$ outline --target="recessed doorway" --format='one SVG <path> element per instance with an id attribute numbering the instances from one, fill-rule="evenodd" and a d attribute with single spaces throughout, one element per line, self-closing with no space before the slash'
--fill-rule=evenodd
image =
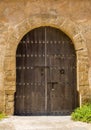
<path id="1" fill-rule="evenodd" d="M 20 42 L 17 48 L 16 55 L 16 83 L 15 104 L 15 108 L 14 113 L 17 115 L 66 115 L 70 113 L 77 107 L 78 103 L 78 98 L 76 80 L 76 55 L 75 51 L 74 46 L 70 38 L 60 30 L 52 27 L 40 27 L 32 30 L 25 35 Z"/>

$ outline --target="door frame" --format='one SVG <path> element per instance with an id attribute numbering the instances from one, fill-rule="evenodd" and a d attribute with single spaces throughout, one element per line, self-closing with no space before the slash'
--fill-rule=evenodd
<path id="1" fill-rule="evenodd" d="M 79 94 L 79 99 L 80 107 L 85 101 L 89 100 L 89 94 L 90 96 L 89 89 L 90 89 L 89 86 L 88 76 L 89 68 L 88 55 L 88 51 L 86 46 L 86 42 L 83 36 L 82 32 L 80 32 L 80 30 L 77 24 L 76 24 L 72 21 L 69 19 L 55 15 L 50 14 L 40 15 L 40 14 L 35 16 L 31 16 L 20 23 L 17 25 L 11 33 L 10 36 L 7 41 L 8 43 L 6 48 L 6 52 L 4 60 L 4 88 L 5 93 L 4 108 L 5 113 L 10 114 L 12 115 L 14 112 L 14 94 L 16 90 L 16 59 L 15 61 L 16 54 L 16 50 L 19 43 L 23 36 L 30 31 L 35 28 L 42 26 L 49 26 L 57 28 L 62 31 L 69 37 L 70 37 L 74 45 L 76 53 L 77 59 L 77 90 Z M 10 96 L 12 98 L 12 102 L 10 99 Z M 85 96 L 84 94 L 85 92 Z M 30 18 L 31 17 L 31 20 Z"/>

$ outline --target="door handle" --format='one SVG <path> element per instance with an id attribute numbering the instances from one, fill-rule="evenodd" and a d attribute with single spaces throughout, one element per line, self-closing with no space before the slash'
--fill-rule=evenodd
<path id="1" fill-rule="evenodd" d="M 51 90 L 54 91 L 55 90 L 54 85 L 59 83 L 57 82 L 48 82 L 48 84 L 51 84 Z"/>
<path id="2" fill-rule="evenodd" d="M 55 90 L 54 85 L 59 83 L 57 82 L 50 82 L 51 86 L 51 90 L 54 91 Z"/>
<path id="3" fill-rule="evenodd" d="M 55 89 L 54 88 L 54 84 L 52 84 L 52 89 L 50 90 L 54 91 Z"/>

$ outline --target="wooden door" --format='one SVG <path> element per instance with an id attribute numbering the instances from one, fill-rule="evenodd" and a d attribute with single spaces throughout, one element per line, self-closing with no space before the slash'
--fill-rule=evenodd
<path id="1" fill-rule="evenodd" d="M 48 88 L 47 86 L 48 95 L 47 93 L 48 98 L 48 102 L 47 107 L 48 105 L 48 110 L 49 114 L 54 115 L 62 115 L 71 113 L 77 105 L 77 103 L 76 105 L 78 99 L 77 95 L 76 86 L 76 56 L 73 43 L 72 42 L 64 33 L 59 31 L 60 30 L 56 30 L 53 28 L 47 28 L 47 32 L 46 30 L 47 36 L 47 41 L 49 41 L 47 44 L 47 63 L 49 67 L 47 74 L 47 80 Z"/>
<path id="2" fill-rule="evenodd" d="M 74 47 L 72 42 L 64 33 L 57 29 L 49 27 L 41 27 L 33 30 L 26 34 L 21 41 L 18 46 L 16 54 L 16 83 L 15 104 L 15 114 L 20 115 L 48 115 L 46 114 L 52 115 L 67 114 L 73 111 L 73 109 L 77 106 L 77 102 L 76 98 L 77 94 L 76 87 L 76 57 Z"/>

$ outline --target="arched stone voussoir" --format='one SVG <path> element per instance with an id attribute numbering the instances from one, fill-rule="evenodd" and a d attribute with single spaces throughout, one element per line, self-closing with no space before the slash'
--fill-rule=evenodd
<path id="1" fill-rule="evenodd" d="M 16 37 L 17 40 L 20 41 L 24 35 L 30 31 L 31 30 L 38 27 L 43 26 L 49 26 L 54 27 L 59 29 L 69 36 L 73 42 L 75 47 L 75 50 L 78 50 L 83 48 L 83 49 L 85 48 L 86 50 L 86 42 L 83 36 L 80 31 L 80 29 L 77 24 L 70 20 L 70 19 L 59 16 L 52 15 L 48 14 L 41 14 L 43 15 L 39 15 L 31 16 L 31 17 L 24 20 L 20 23 L 14 27 L 15 33 L 13 34 L 14 36 L 12 37 Z M 18 41 L 17 44 L 18 46 Z"/>

